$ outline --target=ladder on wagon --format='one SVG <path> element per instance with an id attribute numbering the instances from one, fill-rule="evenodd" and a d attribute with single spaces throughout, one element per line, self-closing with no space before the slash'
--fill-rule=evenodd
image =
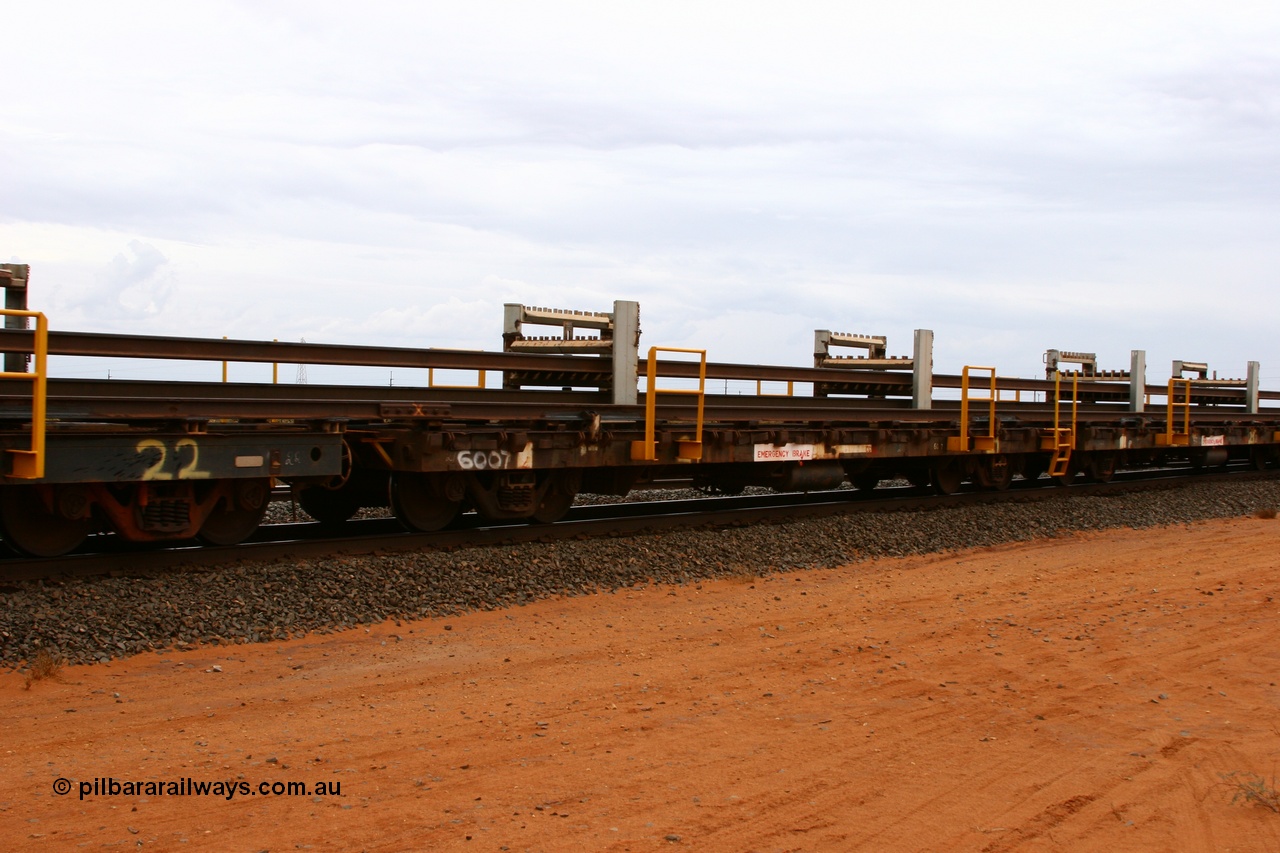
<path id="1" fill-rule="evenodd" d="M 1070 426 L 1062 426 L 1062 373 L 1055 370 L 1055 383 L 1053 417 L 1053 425 L 1048 434 L 1042 438 L 1041 449 L 1051 451 L 1052 455 L 1048 472 L 1051 477 L 1060 478 L 1068 476 L 1072 452 L 1074 448 L 1078 413 L 1078 374 L 1072 374 Z"/>

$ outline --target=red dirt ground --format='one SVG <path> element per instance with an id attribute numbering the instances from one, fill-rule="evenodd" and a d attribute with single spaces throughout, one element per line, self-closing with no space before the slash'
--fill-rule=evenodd
<path id="1" fill-rule="evenodd" d="M 323 850 L 1104 851 L 1131 850 L 1280 851 L 1280 815 L 1237 799 L 1228 774 L 1259 774 L 1272 784 L 1280 762 L 1280 622 L 1280 521 L 1245 518 L 1153 531 L 1118 531 L 959 553 L 857 564 L 842 569 L 644 588 L 258 646 L 209 647 L 66 669 L 25 689 L 21 673 L 0 674 L 4 762 L 0 777 L 0 827 L 7 849 Z M 340 783 L 340 796 L 125 794 L 79 796 L 80 785 L 107 777 L 126 782 Z M 71 780 L 70 795 L 53 793 L 58 778 Z"/>

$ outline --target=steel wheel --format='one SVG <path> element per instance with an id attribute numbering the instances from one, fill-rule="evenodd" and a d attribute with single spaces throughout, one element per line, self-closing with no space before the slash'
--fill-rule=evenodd
<path id="1" fill-rule="evenodd" d="M 299 506 L 311 517 L 322 524 L 331 525 L 341 524 L 353 517 L 359 508 L 359 503 L 350 493 L 340 489 L 336 490 L 320 487 L 312 487 L 301 490 L 298 496 Z"/>
<path id="2" fill-rule="evenodd" d="M 540 501 L 531 517 L 533 521 L 541 523 L 553 523 L 563 518 L 572 506 L 581 484 L 581 479 L 577 472 L 556 471 L 548 475 L 550 480 Z"/>
<path id="3" fill-rule="evenodd" d="M 270 502 L 270 481 L 266 479 L 236 480 L 229 488 L 230 494 L 218 503 L 202 524 L 196 537 L 202 542 L 211 545 L 233 545 L 244 541 L 257 530 Z"/>
<path id="4" fill-rule="evenodd" d="M 940 462 L 933 468 L 932 477 L 934 489 L 940 494 L 947 495 L 959 491 L 964 478 L 964 474 L 960 463 L 952 458 Z"/>
<path id="5" fill-rule="evenodd" d="M 979 481 L 983 487 L 1000 491 L 1008 489 L 1012 483 L 1013 473 L 1008 457 L 1002 454 L 997 454 L 983 459 L 978 463 L 977 474 Z"/>
<path id="6" fill-rule="evenodd" d="M 56 508 L 60 491 L 49 487 L 23 486 L 7 486 L 0 489 L 0 521 L 3 527 L 3 539 L 13 549 L 23 554 L 36 557 L 53 557 L 68 553 L 81 544 L 94 527 L 92 518 L 71 519 L 47 508 L 41 489 L 49 489 Z"/>
<path id="7" fill-rule="evenodd" d="M 1116 460 L 1114 454 L 1108 453 L 1094 454 L 1087 462 L 1087 468 L 1090 479 L 1100 483 L 1106 483 L 1111 481 L 1114 476 L 1116 468 Z"/>
<path id="8" fill-rule="evenodd" d="M 390 478 L 390 494 L 391 506 L 397 519 L 408 529 L 424 532 L 440 530 L 452 522 L 459 512 L 463 495 L 461 483 L 452 481 L 440 476 L 417 472 L 398 471 Z"/>
<path id="9" fill-rule="evenodd" d="M 572 506 L 575 496 L 557 491 L 549 490 L 543 497 L 531 517 L 532 520 L 541 523 L 553 523 L 564 517 Z"/>
<path id="10" fill-rule="evenodd" d="M 1048 469 L 1045 456 L 1038 454 L 1028 454 L 1023 458 L 1022 477 L 1029 482 L 1036 482 Z"/>
<path id="11" fill-rule="evenodd" d="M 857 474 L 850 478 L 853 485 L 859 491 L 869 491 L 874 489 L 879 485 L 880 479 L 879 472 L 865 471 Z"/>
<path id="12" fill-rule="evenodd" d="M 929 469 L 922 465 L 910 467 L 901 474 L 907 479 L 911 486 L 918 488 L 924 488 L 930 486 L 932 481 Z"/>

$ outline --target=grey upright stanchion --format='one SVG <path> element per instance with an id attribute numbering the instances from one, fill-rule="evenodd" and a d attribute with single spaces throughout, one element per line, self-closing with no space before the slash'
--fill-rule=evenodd
<path id="1" fill-rule="evenodd" d="M 926 329 L 917 329 L 914 333 L 912 393 L 912 407 L 916 409 L 930 409 L 932 405 L 933 331 Z"/>
<path id="2" fill-rule="evenodd" d="M 613 403 L 620 405 L 635 405 L 638 401 L 638 367 L 640 328 L 639 323 L 639 302 L 618 300 L 614 302 L 613 321 Z"/>
<path id="3" fill-rule="evenodd" d="M 1260 362 L 1254 361 L 1248 362 L 1248 370 L 1246 384 L 1246 400 L 1248 413 L 1256 415 L 1259 411 L 1259 384 Z"/>
<path id="4" fill-rule="evenodd" d="M 1145 409 L 1145 389 L 1146 385 L 1145 374 L 1146 370 L 1145 363 L 1146 353 L 1142 350 L 1132 350 L 1131 355 L 1130 384 L 1130 411 L 1134 413 L 1142 413 Z"/>
<path id="5" fill-rule="evenodd" d="M 5 289 L 5 308 L 12 310 L 28 310 L 27 289 L 29 277 L 29 264 L 0 264 L 0 283 Z M 28 371 L 30 354 L 23 352 L 6 352 L 4 356 L 4 372 L 21 373 Z M 5 329 L 28 329 L 28 317 L 9 315 L 5 317 Z"/>

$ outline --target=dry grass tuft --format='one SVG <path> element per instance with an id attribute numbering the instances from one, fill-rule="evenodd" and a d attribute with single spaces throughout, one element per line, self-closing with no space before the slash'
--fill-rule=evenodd
<path id="1" fill-rule="evenodd" d="M 1273 812 L 1280 813 L 1280 790 L 1277 790 L 1275 776 L 1269 782 L 1265 778 L 1256 774 L 1236 771 L 1229 774 L 1222 774 L 1221 779 L 1234 791 L 1231 803 L 1243 802 L 1263 807 Z"/>
<path id="2" fill-rule="evenodd" d="M 46 679 L 58 679 L 65 660 L 58 653 L 47 648 L 42 648 L 31 662 L 25 676 L 25 689 L 29 690 L 34 682 Z"/>
<path id="3" fill-rule="evenodd" d="M 1273 507 L 1269 507 L 1267 508 L 1262 508 L 1256 511 L 1255 516 L 1260 519 L 1275 519 L 1277 516 L 1277 509 Z"/>

